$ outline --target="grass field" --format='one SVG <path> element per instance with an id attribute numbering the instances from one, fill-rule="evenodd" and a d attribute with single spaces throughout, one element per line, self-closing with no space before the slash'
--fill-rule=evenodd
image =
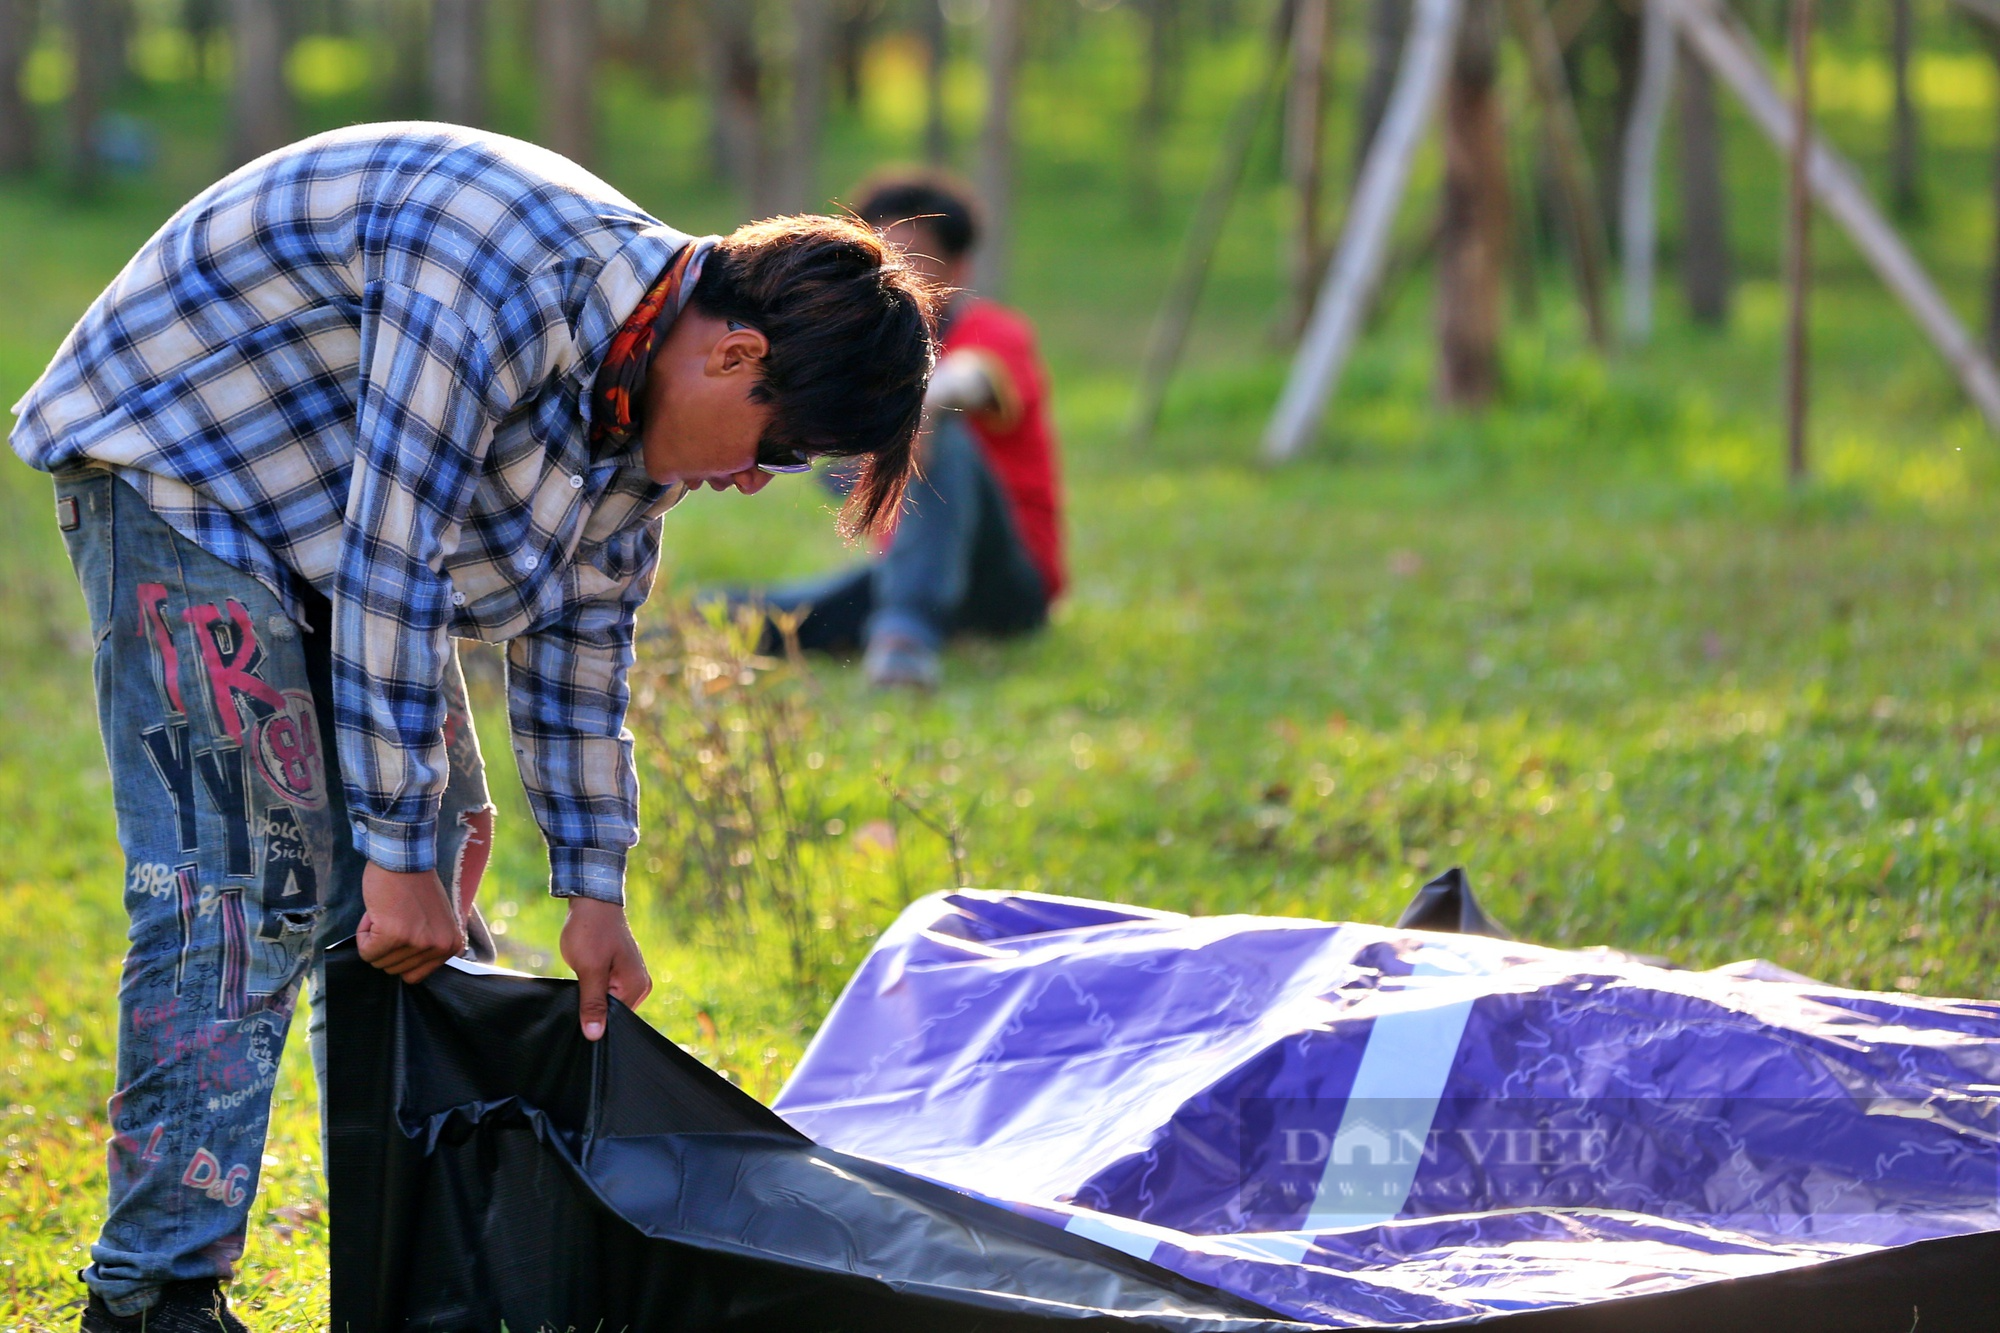
<path id="1" fill-rule="evenodd" d="M 1552 272 L 1509 338 L 1507 402 L 1481 419 L 1444 418 L 1428 406 L 1428 291 L 1416 280 L 1389 303 L 1312 458 L 1277 473 L 1249 461 L 1282 365 L 1269 343 L 1276 195 L 1253 191 L 1229 237 L 1192 365 L 1156 447 L 1135 453 L 1116 428 L 1173 227 L 1134 225 L 1108 154 L 1116 127 L 1063 111 L 1120 65 L 1083 54 L 1068 85 L 1055 70 L 1032 82 L 1018 299 L 1044 322 L 1070 464 L 1075 590 L 1043 637 L 953 652 L 946 689 L 930 699 L 872 696 L 839 664 L 818 669 L 824 862 L 839 869 L 820 985 L 787 985 L 769 932 L 721 948 L 675 898 L 671 859 L 644 845 L 634 861 L 633 912 L 659 986 L 645 1016 L 760 1096 L 778 1087 L 837 982 L 905 896 L 950 883 L 943 842 L 903 818 L 890 851 L 879 827 L 894 815 L 876 773 L 966 813 L 972 882 L 1184 908 L 1388 920 L 1429 873 L 1462 862 L 1495 913 L 1531 941 L 1614 945 L 1702 966 L 1752 954 L 1853 986 L 1991 996 L 2000 955 L 2000 802 L 1992 780 L 2000 730 L 2000 473 L 1988 438 L 1902 316 L 1829 235 L 1818 312 L 1817 481 L 1795 493 L 1779 480 L 1774 171 L 1739 126 L 1733 146 L 1745 284 L 1727 336 L 1687 327 L 1669 291 L 1657 346 L 1602 362 L 1580 351 L 1570 297 Z M 0 468 L 0 1085 L 1 1331 L 64 1323 L 98 1210 L 121 935 L 120 879 L 77 597 L 48 514 L 46 481 L 14 463 Z M 82 204 L 37 181 L 0 190 L 0 393 L 11 402 L 115 267 L 207 172 L 212 97 L 134 93 L 135 109 L 165 126 L 157 170 Z M 326 1245 L 311 1082 L 300 1041 L 291 1050 L 236 1300 L 262 1330 L 322 1327 Z M 795 575 L 842 557 L 821 497 L 789 482 L 752 501 L 706 495 L 671 516 L 669 583 Z M 1970 318 L 1992 220 L 1984 186 L 1994 89 L 1942 56 L 1931 125 L 1933 208 L 1918 245 Z M 514 959 L 547 959 L 557 930 L 538 841 L 488 720 L 502 824 L 487 900 Z M 618 139 L 606 174 L 683 226 L 726 226 L 728 205 L 686 164 Z M 908 143 L 893 103 L 838 127 L 836 170 Z M 1865 77 L 1834 125 L 1857 150 L 1876 137 Z M 1199 179 L 1203 130 L 1175 147 L 1176 176 Z M 1231 71 L 1222 66 L 1189 95 L 1221 103 Z"/>

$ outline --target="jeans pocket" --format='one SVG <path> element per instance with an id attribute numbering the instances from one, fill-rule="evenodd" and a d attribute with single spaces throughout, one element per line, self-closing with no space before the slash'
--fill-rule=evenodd
<path id="1" fill-rule="evenodd" d="M 57 473 L 54 478 L 55 509 L 58 525 L 85 600 L 93 643 L 100 646 L 111 629 L 115 590 L 115 525 L 113 517 L 114 480 L 109 472 L 98 469 L 81 469 Z"/>

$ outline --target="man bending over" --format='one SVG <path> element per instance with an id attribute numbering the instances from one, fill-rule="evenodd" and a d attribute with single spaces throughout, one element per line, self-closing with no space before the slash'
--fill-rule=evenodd
<path id="1" fill-rule="evenodd" d="M 453 637 L 505 643 L 512 745 L 550 856 L 551 892 L 570 901 L 561 952 L 579 977 L 583 1034 L 601 1036 L 610 994 L 636 1006 L 651 983 L 622 911 L 627 850 L 636 842 L 637 783 L 624 719 L 636 613 L 654 579 L 665 511 L 701 484 L 748 493 L 824 454 L 864 460 L 847 518 L 864 529 L 899 505 L 932 354 L 932 299 L 923 277 L 868 229 L 835 218 L 783 218 L 700 240 L 672 230 L 572 163 L 527 144 L 449 126 L 364 126 L 304 141 L 245 166 L 176 213 L 94 303 L 16 410 L 15 451 L 55 477 L 56 509 L 95 633 L 95 687 L 127 877 L 130 947 L 123 966 L 107 1217 L 91 1256 L 83 1330 L 241 1330 L 222 1298 L 257 1185 L 271 1093 L 298 988 L 326 944 L 356 934 L 363 958 L 414 983 L 465 947 L 461 921 L 439 871 L 456 879 L 484 799 L 454 658 Z"/>

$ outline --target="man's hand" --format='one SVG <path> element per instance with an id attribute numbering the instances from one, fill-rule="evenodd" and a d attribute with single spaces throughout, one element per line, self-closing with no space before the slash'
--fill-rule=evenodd
<path id="1" fill-rule="evenodd" d="M 652 983 L 640 950 L 630 932 L 622 906 L 576 896 L 569 900 L 569 914 L 560 939 L 561 953 L 580 981 L 580 1018 L 584 1037 L 592 1042 L 602 1038 L 608 1015 L 607 994 L 616 996 L 629 1007 L 637 1007 L 649 993 Z"/>
<path id="2" fill-rule="evenodd" d="M 370 862 L 365 869 L 362 882 L 365 911 L 358 928 L 357 941 L 362 959 L 410 984 L 422 981 L 447 959 L 462 953 L 466 941 L 453 905 L 436 871 L 392 872 Z"/>

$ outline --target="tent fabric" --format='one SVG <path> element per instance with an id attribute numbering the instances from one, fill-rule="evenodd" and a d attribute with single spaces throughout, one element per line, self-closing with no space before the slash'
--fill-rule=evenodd
<path id="1" fill-rule="evenodd" d="M 1028 1333 L 1035 1330 L 1162 1330 L 1168 1333 L 1286 1333 L 1301 1329 L 1254 1304 L 1091 1241 L 883 1165 L 822 1149 L 615 1003 L 604 1040 L 587 1044 L 578 1032 L 575 984 L 457 962 L 412 987 L 375 970 L 344 944 L 328 955 L 328 1171 L 332 1226 L 331 1327 L 342 1332 L 578 1330 L 743 1333 L 854 1330 L 858 1333 Z"/>
<path id="2" fill-rule="evenodd" d="M 1247 916 L 1203 918 L 1064 898 L 967 890 L 920 899 L 883 935 L 829 1015 L 774 1107 L 818 1143 L 941 1181 L 1312 1324 L 1421 1326 L 1466 1318 L 1527 1327 L 1582 1328 L 1599 1316 L 1713 1327 L 1732 1310 L 1745 1327 L 1908 1329 L 1919 1305 L 1925 1331 L 1950 1325 L 1955 1300 L 1989 1326 L 2000 1288 L 2000 1005 L 1841 990 L 1756 962 L 1704 972 L 1674 970 L 1605 950 L 1563 951 L 1473 935 Z M 1462 897 L 1430 915 L 1491 928 L 1460 882 L 1431 897 Z"/>

